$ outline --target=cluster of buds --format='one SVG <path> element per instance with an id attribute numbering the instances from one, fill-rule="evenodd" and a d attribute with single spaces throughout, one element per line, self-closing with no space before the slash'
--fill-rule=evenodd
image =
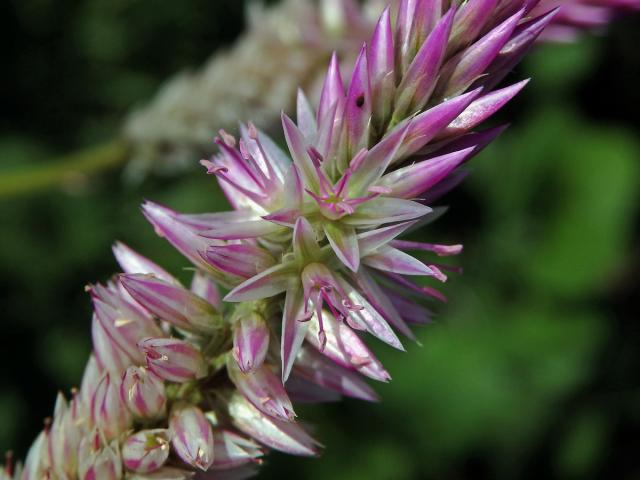
<path id="1" fill-rule="evenodd" d="M 365 379 L 387 382 L 391 377 L 365 343 L 365 332 L 396 349 L 404 349 L 398 333 L 413 340 L 412 325 L 426 323 L 430 317 L 430 302 L 445 299 L 435 285 L 446 280 L 447 267 L 434 258 L 460 253 L 461 246 L 401 240 L 400 236 L 433 220 L 439 211 L 426 206 L 459 182 L 464 175 L 460 166 L 502 132 L 502 127 L 473 131 L 521 90 L 526 81 L 495 89 L 555 16 L 556 10 L 536 14 L 535 0 L 471 0 L 459 6 L 446 0 L 401 0 L 394 15 L 389 7 L 382 13 L 369 43 L 362 46 L 346 87 L 336 55 L 331 60 L 315 110 L 301 90 L 297 98 L 297 122 L 281 116 L 287 152 L 252 124 L 242 125 L 239 140 L 222 130 L 216 140 L 220 152 L 202 163 L 217 178 L 234 211 L 219 213 L 183 214 L 147 201 L 142 210 L 159 235 L 165 238 L 196 267 L 188 288 L 167 271 L 123 244 L 116 244 L 113 252 L 123 272 L 106 284 L 88 287 L 95 309 L 92 323 L 93 351 L 80 388 L 67 400 L 60 394 L 53 417 L 33 444 L 22 469 L 9 465 L 0 479 L 204 479 L 245 478 L 253 474 L 266 450 L 273 449 L 296 455 L 316 455 L 319 445 L 296 420 L 294 402 L 328 402 L 346 396 L 374 402 L 378 397 Z"/>

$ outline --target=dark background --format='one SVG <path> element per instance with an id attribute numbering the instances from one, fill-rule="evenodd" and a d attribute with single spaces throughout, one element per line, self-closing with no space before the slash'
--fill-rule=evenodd
<path id="1" fill-rule="evenodd" d="M 640 91 L 640 15 L 630 15 L 616 21 L 602 37 L 587 36 L 574 45 L 540 47 L 511 77 L 534 77 L 524 92 L 500 115 L 513 126 L 472 163 L 472 173 L 461 189 L 438 202 L 451 205 L 448 214 L 423 234 L 433 241 L 465 243 L 465 251 L 455 262 L 465 267 L 464 276 L 453 275 L 445 290 L 451 301 L 441 308 L 436 322 L 418 331 L 422 346 L 410 345 L 405 355 L 375 346 L 394 379 L 389 385 L 376 386 L 384 402 L 373 405 L 350 401 L 323 407 L 302 408 L 302 417 L 317 425 L 316 434 L 327 448 L 320 461 L 270 454 L 262 478 L 410 479 L 415 478 L 639 478 L 640 374 L 639 330 L 640 226 L 637 207 L 640 193 Z M 146 225 L 137 206 L 146 197 L 186 211 L 224 210 L 214 182 L 197 169 L 172 178 L 152 175 L 135 187 L 123 181 L 121 168 L 115 168 L 65 187 L 0 196 L 0 451 L 12 448 L 22 457 L 52 408 L 56 391 L 78 384 L 90 346 L 90 304 L 83 285 L 105 279 L 117 269 L 109 250 L 114 239 L 121 239 L 178 272 L 187 264 Z M 109 140 L 118 133 L 125 113 L 152 96 L 161 82 L 175 72 L 200 65 L 215 50 L 231 43 L 243 29 L 243 2 L 198 0 L 189 2 L 13 0 L 0 4 L 1 31 L 5 32 L 0 129 L 0 178 L 8 172 L 25 171 L 27 179 L 57 156 Z"/>

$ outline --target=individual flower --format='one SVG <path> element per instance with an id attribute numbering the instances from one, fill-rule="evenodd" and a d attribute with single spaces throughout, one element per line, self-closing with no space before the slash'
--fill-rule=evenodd
<path id="1" fill-rule="evenodd" d="M 124 443 L 122 450 L 122 458 L 124 466 L 129 470 L 141 473 L 147 473 L 155 471 L 161 468 L 168 458 L 170 451 L 170 432 L 166 429 L 154 429 L 150 430 L 142 430 L 130 436 Z"/>
<path id="2" fill-rule="evenodd" d="M 195 407 L 180 407 L 172 412 L 169 423 L 169 426 L 172 438 L 171 443 L 173 448 L 181 459 L 188 464 L 205 472 L 212 464 L 214 460 L 214 451 L 213 434 L 211 425 L 200 409 Z"/>
<path id="3" fill-rule="evenodd" d="M 201 353 L 195 346 L 188 342 L 182 340 L 170 338 L 148 338 L 143 340 L 139 343 L 139 347 L 146 357 L 148 370 L 158 377 L 168 381 L 181 383 L 196 379 L 202 378 L 206 376 L 207 368 L 204 358 Z"/>
<path id="4" fill-rule="evenodd" d="M 122 379 L 120 387 L 120 395 L 122 401 L 133 415 L 139 418 L 153 419 L 154 418 L 162 417 L 166 408 L 166 396 L 164 383 L 162 379 L 145 367 L 140 367 L 130 366 L 125 372 Z"/>

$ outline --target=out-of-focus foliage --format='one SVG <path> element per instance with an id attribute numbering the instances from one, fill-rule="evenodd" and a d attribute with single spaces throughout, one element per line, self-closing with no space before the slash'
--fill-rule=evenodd
<path id="1" fill-rule="evenodd" d="M 462 277 L 452 273 L 447 292 L 451 302 L 441 308 L 435 322 L 419 331 L 421 346 L 410 345 L 405 355 L 376 346 L 394 378 L 389 385 L 378 386 L 384 400 L 379 406 L 349 401 L 327 407 L 304 407 L 300 414 L 318 425 L 317 436 L 328 446 L 321 461 L 270 456 L 262 478 L 397 480 L 416 478 L 593 478 L 640 476 L 635 456 L 639 447 L 640 405 L 637 311 L 638 215 L 640 164 L 639 125 L 621 99 L 632 97 L 639 60 L 630 44 L 638 45 L 637 20 L 615 28 L 610 39 L 592 38 L 573 46 L 543 48 L 517 74 L 535 79 L 505 115 L 514 125 L 470 165 L 471 173 L 461 190 L 441 200 L 452 208 L 432 229 L 430 238 L 465 243 L 465 252 L 455 262 L 466 268 Z M 152 178 L 138 188 L 124 187 L 118 171 L 97 177 L 68 178 L 60 191 L 5 200 L 0 205 L 0 298 L 3 328 L 0 344 L 0 452 L 13 446 L 21 456 L 52 407 L 56 388 L 77 385 L 89 348 L 89 301 L 82 288 L 86 282 L 105 279 L 116 267 L 109 250 L 114 239 L 122 240 L 176 272 L 186 265 L 147 225 L 137 207 L 145 196 L 183 211 L 223 210 L 224 201 L 212 179 L 199 172 L 171 180 Z M 198 64 L 221 42 L 228 41 L 242 29 L 237 2 L 55 2 L 29 1 L 5 3 L 7 25 L 23 45 L 6 60 L 13 94 L 0 133 L 0 175 L 11 167 L 42 163 L 50 156 L 106 138 L 117 131 L 120 116 L 137 101 L 149 96 L 163 78 L 181 67 Z M 608 109 L 600 94 L 617 107 Z"/>

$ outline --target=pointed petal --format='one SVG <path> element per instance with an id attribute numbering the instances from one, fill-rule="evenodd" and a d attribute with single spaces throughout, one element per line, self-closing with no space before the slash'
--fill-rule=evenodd
<path id="1" fill-rule="evenodd" d="M 317 193 L 319 184 L 314 164 L 307 151 L 308 143 L 300 131 L 290 118 L 283 113 L 282 116 L 282 123 L 286 141 L 294 163 L 296 166 L 305 186 Z"/>
<path id="2" fill-rule="evenodd" d="M 354 272 L 358 270 L 360 262 L 360 257 L 355 229 L 352 227 L 335 222 L 326 222 L 324 225 L 324 231 L 331 246 L 336 255 L 344 265 Z"/>
<path id="3" fill-rule="evenodd" d="M 422 262 L 407 254 L 395 248 L 387 246 L 383 246 L 373 253 L 363 258 L 363 263 L 374 268 L 387 272 L 391 272 L 404 275 L 433 275 L 433 271 Z"/>
<path id="4" fill-rule="evenodd" d="M 305 307 L 302 289 L 297 285 L 287 289 L 283 314 L 281 349 L 282 371 L 282 382 L 286 382 L 289 376 L 296 357 L 304 339 L 309 323 L 299 321 L 303 316 L 303 312 Z"/>
<path id="5" fill-rule="evenodd" d="M 262 219 L 257 220 L 225 224 L 221 224 L 212 228 L 199 232 L 200 237 L 223 240 L 232 240 L 253 238 L 266 236 L 282 230 L 282 226 Z"/>
<path id="6" fill-rule="evenodd" d="M 218 270 L 237 276 L 243 279 L 249 278 L 274 265 L 275 261 L 269 252 L 264 249 L 252 244 L 231 244 L 218 246 L 213 245 L 208 248 L 204 255 L 205 259 Z"/>
<path id="7" fill-rule="evenodd" d="M 238 302 L 254 300 L 271 297 L 285 291 L 288 287 L 290 282 L 294 277 L 297 272 L 295 266 L 290 263 L 282 263 L 274 266 L 247 280 L 236 287 L 225 296 L 224 301 L 231 302 Z"/>
<path id="8" fill-rule="evenodd" d="M 210 423 L 198 407 L 191 407 L 180 408 L 172 412 L 169 424 L 173 435 L 171 441 L 174 450 L 181 459 L 189 465 L 198 468 L 203 471 L 207 471 L 213 462 L 214 458 L 213 431 Z"/>
<path id="9" fill-rule="evenodd" d="M 213 468 L 227 470 L 251 462 L 255 462 L 264 455 L 259 445 L 248 438 L 240 435 L 230 430 L 214 430 L 214 459 Z"/>
<path id="10" fill-rule="evenodd" d="M 295 420 L 295 414 L 291 403 L 280 379 L 264 364 L 250 372 L 243 373 L 234 359 L 228 356 L 226 365 L 229 377 L 241 394 L 256 408 L 265 414 L 278 420 L 289 422 Z"/>
<path id="11" fill-rule="evenodd" d="M 524 11 L 520 10 L 488 33 L 470 47 L 448 61 L 443 68 L 436 92 L 437 97 L 449 97 L 457 94 L 467 89 L 478 77 L 482 75 L 511 36 Z"/>
<path id="12" fill-rule="evenodd" d="M 474 147 L 474 155 L 481 151 L 507 129 L 508 125 L 502 125 L 497 127 L 492 128 L 477 132 L 467 133 L 453 138 L 449 138 L 436 143 L 431 144 L 418 152 L 418 155 L 427 155 L 427 159 L 433 158 L 469 148 Z"/>
<path id="13" fill-rule="evenodd" d="M 395 88 L 394 69 L 394 54 L 393 35 L 390 12 L 390 7 L 386 7 L 379 19 L 372 37 L 368 51 L 368 62 L 372 101 L 372 109 L 374 113 L 376 126 L 384 123 L 391 113 L 391 104 Z"/>
<path id="14" fill-rule="evenodd" d="M 143 256 L 121 242 L 117 242 L 113 245 L 112 249 L 118 263 L 125 273 L 135 273 L 152 274 L 159 278 L 169 282 L 178 283 L 175 278 L 160 266 Z"/>
<path id="15" fill-rule="evenodd" d="M 361 49 L 355 64 L 345 102 L 343 132 L 343 147 L 346 153 L 345 161 L 348 162 L 357 151 L 366 146 L 368 138 L 368 126 L 371 114 L 371 97 L 369 83 L 366 50 L 366 45 L 363 45 Z M 344 163 L 341 170 L 344 171 L 348 165 Z"/>
<path id="16" fill-rule="evenodd" d="M 190 343 L 173 338 L 147 338 L 139 342 L 138 346 L 141 352 L 143 352 L 146 358 L 149 370 L 159 377 L 167 381 L 178 383 L 182 383 L 205 377 L 207 373 L 207 366 L 204 358 L 200 351 Z"/>
<path id="17" fill-rule="evenodd" d="M 242 372 L 247 373 L 259 368 L 263 363 L 267 353 L 269 345 L 269 330 L 264 318 L 255 312 L 252 312 L 241 316 L 237 320 L 233 332 L 233 347 L 232 354 Z"/>
<path id="18" fill-rule="evenodd" d="M 235 394 L 230 400 L 228 408 L 229 414 L 234 425 L 245 434 L 274 449 L 295 455 L 312 456 L 317 455 L 316 442 L 296 423 L 280 421 L 263 414 L 239 394 Z"/>
<path id="19" fill-rule="evenodd" d="M 297 100 L 297 123 L 300 130 L 310 144 L 314 144 L 317 136 L 317 125 L 315 115 L 307 97 L 301 89 L 298 89 Z"/>
<path id="20" fill-rule="evenodd" d="M 297 168 L 294 164 L 291 164 L 286 174 L 284 186 L 283 201 L 284 208 L 295 209 L 301 210 L 302 206 L 304 191 L 304 187 Z"/>
<path id="21" fill-rule="evenodd" d="M 437 82 L 440 67 L 445 57 L 449 36 L 452 27 L 455 11 L 453 7 L 439 22 L 423 44 L 408 68 L 398 88 L 394 114 L 394 118 L 404 118 L 408 112 L 412 112 L 421 107 L 427 102 Z"/>
<path id="22" fill-rule="evenodd" d="M 348 322 L 352 325 L 356 325 L 360 328 L 366 330 L 377 338 L 399 350 L 404 350 L 403 346 L 395 333 L 391 328 L 387 322 L 364 297 L 364 296 L 348 283 L 345 279 L 339 278 L 340 284 L 347 294 L 352 304 L 364 306 L 363 309 L 350 311 L 350 315 Z"/>
<path id="23" fill-rule="evenodd" d="M 388 243 L 401 234 L 413 225 L 416 221 L 407 221 L 378 229 L 372 230 L 362 233 L 357 236 L 360 252 L 363 257 L 380 247 Z"/>
<path id="24" fill-rule="evenodd" d="M 488 75 L 486 79 L 481 82 L 487 89 L 491 89 L 505 78 L 508 73 L 512 71 L 529 50 L 535 41 L 539 36 L 553 20 L 559 12 L 558 8 L 553 10 L 534 19 L 519 25 L 507 43 L 503 46 L 498 55 L 492 63 L 488 70 Z"/>
<path id="25" fill-rule="evenodd" d="M 373 306 L 389 323 L 404 335 L 410 339 L 415 341 L 415 336 L 403 319 L 401 314 L 396 308 L 380 286 L 376 282 L 370 274 L 368 268 L 363 268 L 354 279 L 358 287 Z"/>
<path id="26" fill-rule="evenodd" d="M 436 137 L 443 138 L 450 136 L 459 135 L 472 129 L 484 121 L 498 111 L 516 95 L 520 92 L 529 81 L 528 79 L 484 95 L 473 102 Z"/>
<path id="27" fill-rule="evenodd" d="M 302 217 L 299 217 L 295 224 L 293 235 L 293 251 L 296 259 L 301 262 L 308 262 L 318 258 L 320 250 L 316 237 L 316 232 L 306 218 Z"/>
<path id="28" fill-rule="evenodd" d="M 296 208 L 282 208 L 262 217 L 263 219 L 278 225 L 290 228 L 294 227 L 297 220 L 301 216 L 300 209 Z"/>
<path id="29" fill-rule="evenodd" d="M 393 160 L 397 157 L 398 151 L 405 141 L 406 136 L 410 130 L 411 126 L 411 121 L 407 120 L 398 125 L 369 151 L 360 164 L 356 166 L 349 181 L 349 189 L 352 194 L 357 195 L 361 195 L 365 193 L 368 187 L 376 182 L 384 173 Z"/>
<path id="30" fill-rule="evenodd" d="M 319 125 L 323 123 L 323 120 L 329 111 L 341 102 L 343 101 L 345 94 L 343 81 L 340 72 L 337 54 L 333 53 L 324 82 L 321 93 L 317 115 L 317 121 Z"/>
<path id="31" fill-rule="evenodd" d="M 461 48 L 465 47 L 476 38 L 483 28 L 496 12 L 494 11 L 498 0 L 468 0 L 460 9 L 456 15 L 452 33 L 450 38 L 448 51 L 450 55 L 455 53 Z"/>
<path id="32" fill-rule="evenodd" d="M 378 401 L 378 397 L 371 387 L 362 379 L 358 373 L 340 366 L 322 355 L 314 349 L 306 348 L 301 350 L 294 368 L 296 375 L 321 386 L 337 392 L 343 395 L 356 398 L 367 401 Z"/>
<path id="33" fill-rule="evenodd" d="M 221 319 L 214 307 L 203 299 L 183 287 L 166 282 L 151 275 L 137 274 L 122 274 L 119 278 L 123 286 L 136 301 L 154 315 L 180 328 L 191 331 L 210 333 L 221 327 Z"/>
<path id="34" fill-rule="evenodd" d="M 474 147 L 426 160 L 393 171 L 381 178 L 379 185 L 390 188 L 392 197 L 411 199 L 418 197 L 445 178 L 474 152 L 475 148 Z"/>
<path id="35" fill-rule="evenodd" d="M 348 369 L 356 370 L 362 374 L 376 380 L 386 382 L 391 378 L 389 374 L 356 333 L 345 323 L 337 320 L 328 311 L 323 311 L 323 326 L 326 338 L 324 349 L 319 340 L 319 323 L 316 317 L 306 323 L 310 325 L 305 339 L 324 355 L 336 363 Z"/>
<path id="36" fill-rule="evenodd" d="M 154 203 L 147 201 L 142 205 L 143 214 L 154 227 L 157 234 L 162 237 L 166 238 L 178 251 L 196 265 L 202 266 L 209 271 L 208 265 L 203 260 L 198 252 L 205 250 L 208 245 L 207 241 L 202 237 L 198 235 L 196 231 L 187 224 L 179 219 L 178 214 L 170 209 Z"/>
<path id="37" fill-rule="evenodd" d="M 347 216 L 342 219 L 343 223 L 360 228 L 365 227 L 375 227 L 386 223 L 406 221 L 418 218 L 430 213 L 432 209 L 417 202 L 401 199 L 383 197 L 379 197 L 371 200 L 359 206 L 354 214 Z"/>
<path id="38" fill-rule="evenodd" d="M 469 105 L 480 94 L 481 90 L 480 88 L 466 94 L 458 96 L 443 102 L 420 114 L 413 118 L 408 131 L 400 148 L 395 157 L 395 161 L 405 158 L 421 149 L 462 112 L 466 109 Z"/>

